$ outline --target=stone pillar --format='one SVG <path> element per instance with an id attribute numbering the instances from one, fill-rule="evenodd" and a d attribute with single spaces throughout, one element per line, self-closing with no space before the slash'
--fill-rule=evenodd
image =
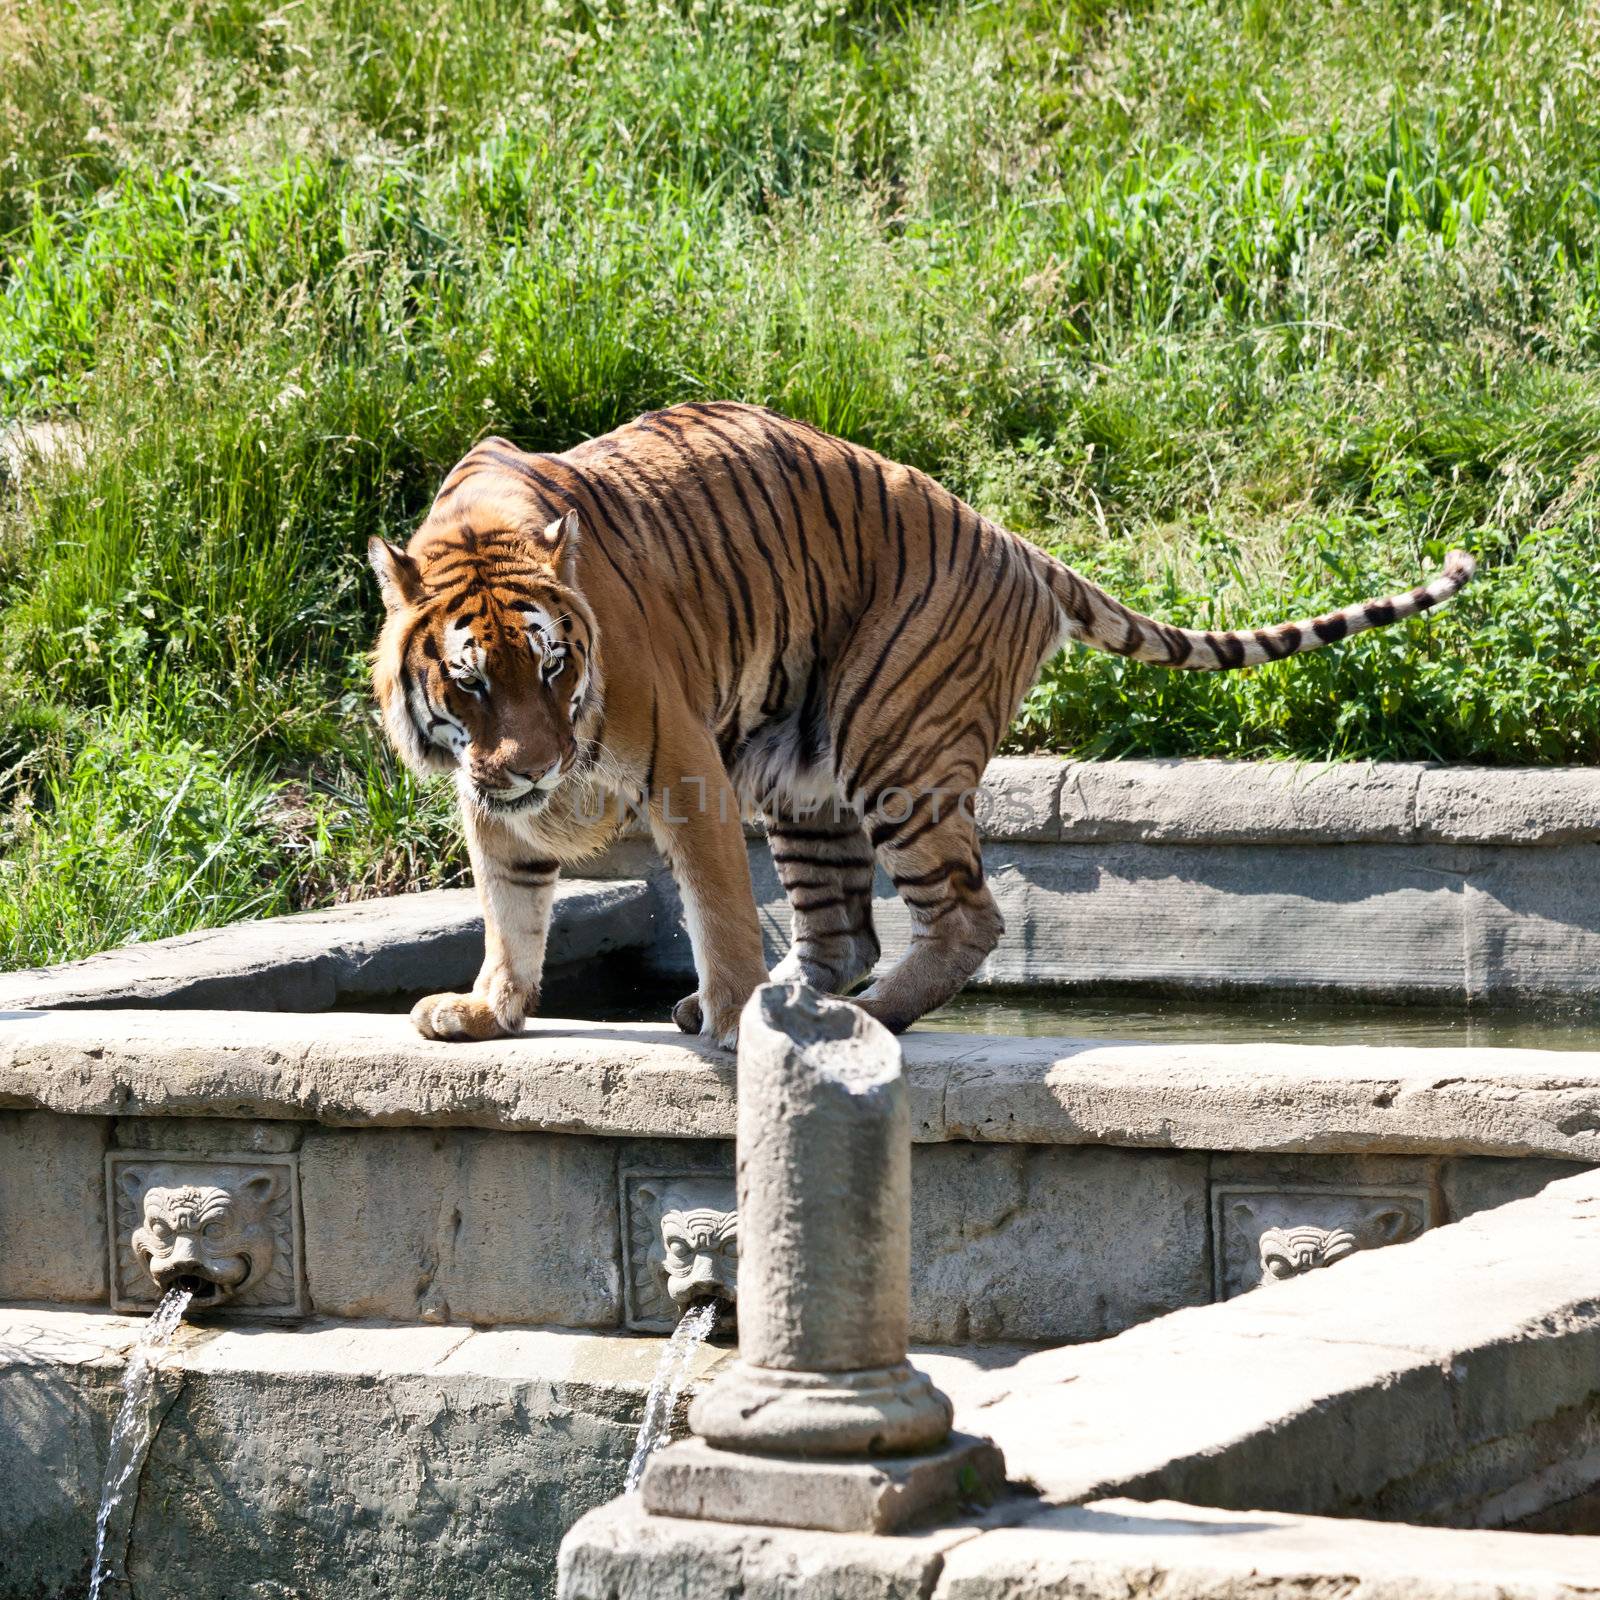
<path id="1" fill-rule="evenodd" d="M 739 1361 L 691 1407 L 690 1426 L 700 1439 L 656 1453 L 641 1486 L 646 1509 L 656 1514 L 878 1532 L 1001 1481 L 1000 1456 L 985 1440 L 951 1438 L 951 1403 L 907 1361 L 911 1197 L 909 1100 L 896 1041 L 880 1024 L 855 1007 L 791 982 L 758 989 L 742 1015 L 738 1059 Z"/>

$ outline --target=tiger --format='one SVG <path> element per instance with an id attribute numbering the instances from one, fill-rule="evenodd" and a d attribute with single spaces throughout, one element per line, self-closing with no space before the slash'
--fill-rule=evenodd
<path id="1" fill-rule="evenodd" d="M 375 537 L 368 548 L 386 609 L 372 660 L 375 694 L 396 753 L 416 773 L 452 773 L 485 928 L 485 958 L 471 992 L 427 995 L 410 1014 L 427 1039 L 480 1040 L 517 1033 L 537 1005 L 558 873 L 603 849 L 632 818 L 646 827 L 678 884 L 698 986 L 671 1010 L 680 1030 L 731 1047 L 746 999 L 769 978 L 845 995 L 895 1033 L 950 999 L 997 946 L 1004 924 L 984 871 L 972 800 L 984 770 L 1044 664 L 1069 642 L 1178 670 L 1235 670 L 1305 652 L 1448 602 L 1473 575 L 1472 556 L 1450 552 L 1440 574 L 1409 592 L 1270 627 L 1224 632 L 1177 627 L 1138 613 L 1036 545 L 983 516 L 921 471 L 757 405 L 699 400 L 652 412 L 560 453 L 525 452 L 499 436 L 481 439 L 450 472 L 406 546 Z M 760 820 L 791 912 L 791 948 L 768 975 L 745 838 L 745 820 Z M 881 867 L 910 915 L 910 944 L 881 972 L 872 903 L 875 867 Z"/>

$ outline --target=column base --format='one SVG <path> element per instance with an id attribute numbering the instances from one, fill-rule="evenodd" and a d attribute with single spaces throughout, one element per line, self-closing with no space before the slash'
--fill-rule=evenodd
<path id="1" fill-rule="evenodd" d="M 649 1460 L 640 1490 L 644 1509 L 652 1515 L 846 1533 L 889 1533 L 917 1521 L 988 1507 L 1004 1486 L 1004 1463 L 1000 1450 L 987 1439 L 958 1434 L 931 1454 L 839 1461 L 756 1455 L 716 1448 L 697 1438 L 659 1449 Z"/>
<path id="2" fill-rule="evenodd" d="M 799 1457 L 890 1456 L 934 1449 L 948 1437 L 953 1413 L 949 1400 L 909 1363 L 883 1368 L 830 1373 L 800 1372 L 752 1366 L 740 1360 L 715 1380 L 693 1403 L 689 1419 L 693 1433 L 721 1450 Z"/>

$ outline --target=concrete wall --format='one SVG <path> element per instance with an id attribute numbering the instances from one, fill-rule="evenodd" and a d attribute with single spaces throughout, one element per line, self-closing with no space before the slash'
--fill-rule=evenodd
<path id="1" fill-rule="evenodd" d="M 632 1321 L 624 1301 L 625 1256 L 638 1274 L 653 1223 L 630 1199 L 623 1175 L 634 1172 L 732 1172 L 732 1143 L 719 1140 L 632 1140 L 569 1134 L 176 1117 L 105 1117 L 0 1110 L 0 1227 L 23 1244 L 0 1251 L 0 1302 L 108 1305 L 111 1252 L 106 1165 L 144 1151 L 175 1152 L 232 1164 L 266 1150 L 295 1157 L 304 1306 L 314 1316 L 482 1326 L 541 1324 L 613 1331 Z M 1201 1305 L 1255 1283 L 1255 1237 L 1270 1221 L 1303 1220 L 1341 1226 L 1388 1203 L 1408 1208 L 1412 1220 L 1396 1238 L 1531 1192 L 1577 1164 L 1536 1158 L 1271 1154 L 999 1142 L 923 1142 L 914 1148 L 912 1336 L 923 1342 L 997 1344 L 1095 1339 L 1185 1306 Z M 154 1299 L 154 1290 L 131 1268 L 117 1303 Z M 1262 1212 L 1258 1225 L 1233 1209 L 1242 1203 Z"/>
<path id="2" fill-rule="evenodd" d="M 1187 762 L 1080 763 L 1030 759 L 995 761 L 976 800 L 987 874 L 1007 922 L 1004 941 L 972 981 L 977 985 L 1130 986 L 1174 992 L 1307 991 L 1374 998 L 1506 1003 L 1537 996 L 1600 998 L 1600 913 L 1589 890 L 1600 867 L 1600 772 L 1434 768 L 1420 765 Z M 646 878 L 659 908 L 648 958 L 658 972 L 687 976 L 693 969 L 675 886 L 643 840 L 620 844 L 592 873 Z M 763 841 L 751 839 L 751 868 L 772 959 L 788 946 L 789 913 Z M 907 916 L 880 873 L 874 914 L 889 958 L 906 944 Z"/>
<path id="3" fill-rule="evenodd" d="M 1600 771 L 1436 768 L 1419 765 L 1156 762 L 1089 763 L 1007 759 L 993 762 L 972 804 L 984 839 L 988 877 L 1007 920 L 1005 938 L 974 982 L 1197 992 L 1305 991 L 1400 999 L 1508 1003 L 1532 997 L 1600 998 L 1600 912 L 1590 891 L 1600 858 Z M 133 1005 L 306 1011 L 469 983 L 481 958 L 481 922 L 470 890 L 413 895 L 185 936 L 50 969 L 0 976 L 0 1008 Z M 688 977 L 693 966 L 675 886 L 644 837 L 627 839 L 561 889 L 550 948 L 557 964 L 631 950 L 659 974 Z M 751 837 L 752 871 L 771 958 L 787 948 L 789 916 L 763 840 Z M 889 958 L 905 944 L 906 917 L 880 877 L 876 912 Z"/>
<path id="4" fill-rule="evenodd" d="M 137 1600 L 307 1600 L 314 1596 L 368 1594 L 393 1600 L 525 1600 L 550 1593 L 559 1538 L 583 1512 L 620 1491 L 659 1342 L 536 1330 L 501 1331 L 314 1324 L 296 1328 L 183 1329 L 158 1378 L 157 1431 L 143 1471 L 126 1555 Z M 0 1598 L 10 1600 L 79 1600 L 87 1592 L 97 1502 L 125 1354 L 141 1324 L 101 1314 L 0 1309 Z M 698 1364 L 703 1374 L 726 1357 L 712 1350 Z"/>

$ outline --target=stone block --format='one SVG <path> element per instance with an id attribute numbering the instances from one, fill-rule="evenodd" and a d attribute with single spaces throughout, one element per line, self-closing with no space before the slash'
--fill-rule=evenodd
<path id="1" fill-rule="evenodd" d="M 466 1045 L 424 1041 L 402 1016 L 336 1012 L 313 1016 L 259 1013 L 242 1029 L 237 1013 L 143 1011 L 28 1013 L 0 1021 L 0 1110 L 49 1111 L 89 1117 L 244 1120 L 344 1127 L 476 1128 L 676 1143 L 688 1151 L 733 1138 L 735 1065 L 729 1055 L 666 1025 L 578 1024 L 536 1018 L 517 1038 Z M 1541 1157 L 1585 1163 L 1600 1162 L 1600 1051 L 1117 1041 L 911 1031 L 902 1039 L 914 1141 L 1346 1154 L 1394 1153 Z"/>
<path id="2" fill-rule="evenodd" d="M 591 1334 L 487 1335 L 451 1328 L 333 1326 L 313 1322 L 298 1329 L 180 1330 L 160 1381 L 176 1389 L 141 1477 L 129 1551 L 132 1592 L 142 1600 L 371 1594 L 390 1600 L 523 1600 L 552 1593 L 559 1538 L 584 1512 L 619 1492 L 660 1342 Z M 143 1323 L 112 1316 L 0 1310 L 0 1595 L 82 1599 L 94 1536 L 94 1516 L 124 1356 Z M 491 1345 L 481 1360 L 472 1351 L 480 1339 Z"/>
<path id="3" fill-rule="evenodd" d="M 622 1169 L 619 1190 L 623 1230 L 624 1324 L 633 1331 L 670 1333 L 680 1319 L 683 1303 L 673 1297 L 699 1287 L 732 1301 L 737 1289 L 738 1248 L 737 1209 L 733 1172 L 714 1172 L 679 1166 Z M 683 1257 L 682 1262 L 669 1253 L 676 1242 Z M 694 1279 L 698 1267 L 704 1281 Z"/>
<path id="4" fill-rule="evenodd" d="M 1167 1496 L 1230 1507 L 1361 1514 L 1404 1486 L 1410 1513 L 1448 1519 L 1452 1508 L 1528 1487 L 1539 1475 L 1539 1438 L 1565 1437 L 1552 1420 L 1593 1406 L 1600 1349 L 1600 1305 L 1573 1263 L 1591 1260 L 1600 1248 L 1600 1171 L 1549 1184 L 1540 1194 L 1429 1232 L 1403 1247 L 1358 1254 L 1333 1272 L 1311 1273 L 1265 1292 L 1174 1315 L 1096 1345 L 1039 1352 L 958 1395 L 957 1425 L 985 1428 L 1005 1452 L 1010 1473 L 1056 1501 L 1082 1500 L 1106 1493 Z M 1550 1478 L 1545 1490 L 1569 1499 L 1583 1487 Z M 1541 1509 L 1523 1499 L 1524 1515 Z"/>
<path id="5" fill-rule="evenodd" d="M 1215 1296 L 1224 1299 L 1335 1264 L 1361 1251 L 1407 1242 L 1434 1224 L 1432 1188 L 1421 1186 L 1330 1184 L 1212 1184 L 1212 1200 Z"/>
<path id="6" fill-rule="evenodd" d="M 1589 842 L 1535 849 L 1392 840 L 1384 828 L 1339 844 L 1309 828 L 1280 842 L 1248 835 L 1148 837 L 1101 839 L 1098 825 L 1089 839 L 1068 832 L 1055 845 L 1009 836 L 985 843 L 985 872 L 1007 924 L 1001 942 L 971 980 L 972 985 L 1059 985 L 1100 989 L 1124 985 L 1192 993 L 1302 992 L 1390 1001 L 1514 1001 L 1531 996 L 1600 996 L 1600 918 L 1583 892 L 1592 875 Z M 690 979 L 694 964 L 675 885 L 665 872 L 651 880 L 658 906 L 657 937 L 646 959 L 656 973 Z M 751 871 L 768 962 L 776 962 L 789 946 L 790 912 L 763 841 L 750 846 Z M 874 917 L 886 964 L 904 952 L 911 931 L 907 912 L 880 873 L 874 889 Z"/>
<path id="7" fill-rule="evenodd" d="M 1416 796 L 1416 834 L 1419 839 L 1469 843 L 1549 846 L 1600 840 L 1600 773 L 1591 768 L 1480 768 L 1452 766 L 1424 769 Z"/>
<path id="8" fill-rule="evenodd" d="M 1460 886 L 1463 914 L 1464 993 L 1471 999 L 1503 1003 L 1542 997 L 1593 997 L 1600 963 L 1600 912 L 1592 888 L 1600 853 L 1591 842 L 1540 848 L 1470 850 Z"/>
<path id="9" fill-rule="evenodd" d="M 1092 1144 L 1306 1155 L 1434 1154 L 1553 1157 L 1588 1162 L 1600 1161 L 1600 1053 L 1466 1048 L 1119 1042 L 1095 1040 L 1010 1038 L 988 1042 L 949 1064 L 942 1094 L 943 1138 L 1014 1144 Z M 911 1034 L 906 1042 L 907 1057 L 915 1061 L 919 1041 Z"/>
<path id="10" fill-rule="evenodd" d="M 1141 984 L 1182 991 L 1318 990 L 1394 998 L 1461 996 L 1468 985 L 1463 958 L 1466 918 L 1461 886 L 1469 864 L 1451 847 L 1361 843 L 1337 847 L 1289 843 L 1269 849 L 1247 844 L 1144 843 L 1068 844 L 1054 846 L 991 843 L 985 850 L 986 874 L 1006 921 L 1006 936 L 981 970 L 985 982 L 1087 986 Z"/>
<path id="11" fill-rule="evenodd" d="M 913 1159 L 912 1252 L 912 1337 L 927 1343 L 1070 1341 L 1093 1339 L 1211 1297 L 1205 1159 L 1198 1154 L 1017 1146 L 951 1144 L 916 1148 Z"/>
<path id="12" fill-rule="evenodd" d="M 242 1155 L 229 1160 L 195 1156 L 187 1152 L 116 1150 L 106 1157 L 106 1207 L 112 1221 L 110 1246 L 111 1304 L 118 1311 L 152 1310 L 166 1289 L 179 1282 L 193 1288 L 190 1316 L 221 1311 L 227 1315 L 299 1317 L 305 1312 L 296 1154 Z"/>
<path id="13" fill-rule="evenodd" d="M 1012 1527 L 991 1529 L 950 1549 L 930 1600 L 1124 1600 L 1131 1595 L 1159 1595 L 1177 1600 L 1375 1600 L 1587 1600 L 1600 1562 L 1600 1539 L 1550 1540 L 1527 1534 L 1411 1527 L 1346 1518 L 1303 1517 L 1254 1510 L 1242 1513 L 1163 1501 L 1106 1500 L 1082 1507 L 1037 1507 Z"/>
<path id="14" fill-rule="evenodd" d="M 381 1129 L 355 1134 L 320 1129 L 307 1135 L 300 1156 L 308 1291 L 317 1312 L 348 1317 L 384 1317 L 427 1322 L 550 1323 L 571 1327 L 614 1327 L 621 1312 L 615 1148 L 605 1140 L 541 1135 L 503 1135 L 464 1130 Z"/>
<path id="15" fill-rule="evenodd" d="M 1441 1164 L 1440 1182 L 1446 1216 L 1453 1221 L 1536 1195 L 1551 1182 L 1575 1176 L 1586 1168 L 1574 1162 L 1532 1158 L 1509 1160 L 1490 1157 L 1461 1157 L 1445 1159 Z"/>
<path id="16" fill-rule="evenodd" d="M 1412 837 L 1417 790 L 1425 769 L 1413 764 L 1248 762 L 1205 760 L 1143 760 L 1111 762 L 1073 762 L 1066 767 L 1060 794 L 1061 837 L 1069 841 L 1224 844 L 1400 842 Z"/>
<path id="17" fill-rule="evenodd" d="M 970 807 L 984 839 L 1052 842 L 1060 837 L 1058 798 L 1064 777 L 1072 765 L 1053 758 L 1012 758 L 992 762 Z"/>
<path id="18" fill-rule="evenodd" d="M 920 1455 L 824 1461 L 753 1455 L 717 1449 L 696 1438 L 664 1448 L 650 1458 L 640 1489 L 644 1509 L 652 1515 L 827 1531 L 883 1534 L 992 1503 L 1004 1485 L 1004 1461 L 991 1442 L 957 1434 L 938 1449 Z"/>
<path id="19" fill-rule="evenodd" d="M 598 1508 L 576 1524 L 561 1545 L 558 1600 L 814 1600 L 929 1600 L 947 1551 L 974 1536 L 966 1525 L 890 1537 L 734 1526 L 650 1516 L 635 1495 Z"/>
<path id="20" fill-rule="evenodd" d="M 250 1121 L 227 1118 L 121 1117 L 112 1124 L 112 1145 L 119 1149 L 145 1150 L 158 1149 L 203 1155 L 288 1153 L 297 1150 L 304 1130 L 300 1123 L 280 1121 Z"/>
<path id="21" fill-rule="evenodd" d="M 35 1300 L 66 1303 L 103 1302 L 106 1295 L 106 1218 L 103 1158 L 107 1147 L 109 1124 L 102 1118 L 0 1111 L 0 1282 L 0 1300 Z"/>

